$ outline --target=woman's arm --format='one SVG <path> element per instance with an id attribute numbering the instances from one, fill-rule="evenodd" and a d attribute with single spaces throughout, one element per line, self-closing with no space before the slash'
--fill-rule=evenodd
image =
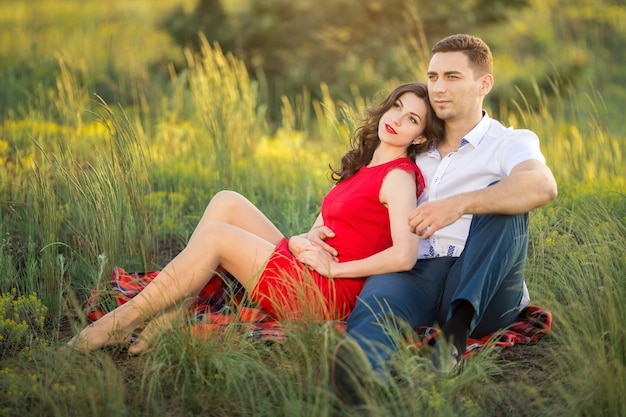
<path id="1" fill-rule="evenodd" d="M 294 236 L 289 239 L 289 250 L 297 257 L 303 249 L 312 245 L 315 245 L 327 252 L 336 260 L 338 254 L 336 250 L 325 242 L 327 238 L 335 236 L 334 232 L 323 224 L 323 219 L 321 213 L 320 213 L 309 232 Z"/>
<path id="2" fill-rule="evenodd" d="M 290 252 L 297 256 L 303 248 L 311 245 L 312 244 L 311 240 L 308 235 L 321 226 L 323 226 L 323 220 L 321 212 L 316 219 L 314 223 L 309 232 L 303 233 L 299 235 L 295 235 L 289 238 L 289 248 Z"/>
<path id="3" fill-rule="evenodd" d="M 416 196 L 416 184 L 414 174 L 399 169 L 395 169 L 388 173 L 383 182 L 380 192 L 380 201 L 387 206 L 389 214 L 392 239 L 393 243 L 391 247 L 364 259 L 339 263 L 332 259 L 314 246 L 303 249 L 298 259 L 324 275 L 334 278 L 342 278 L 361 277 L 370 275 L 411 269 L 417 260 L 418 253 L 419 237 L 410 231 L 408 223 L 408 216 L 417 205 Z"/>

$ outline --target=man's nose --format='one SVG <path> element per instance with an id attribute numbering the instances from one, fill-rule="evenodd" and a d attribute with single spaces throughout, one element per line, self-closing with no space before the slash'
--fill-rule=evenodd
<path id="1" fill-rule="evenodd" d="M 437 79 L 437 80 L 431 82 L 431 89 L 434 91 L 440 92 L 445 91 L 446 87 L 446 85 L 445 81 L 441 79 Z"/>

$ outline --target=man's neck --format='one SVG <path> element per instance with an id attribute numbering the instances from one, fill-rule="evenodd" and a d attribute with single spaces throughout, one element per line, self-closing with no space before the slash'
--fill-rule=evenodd
<path id="1" fill-rule="evenodd" d="M 462 138 L 469 132 L 476 127 L 476 126 L 481 120 L 483 116 L 482 110 L 480 110 L 475 117 L 470 118 L 468 117 L 461 119 L 449 121 L 445 121 L 445 134 L 446 138 L 445 143 L 452 145 L 458 146 Z"/>

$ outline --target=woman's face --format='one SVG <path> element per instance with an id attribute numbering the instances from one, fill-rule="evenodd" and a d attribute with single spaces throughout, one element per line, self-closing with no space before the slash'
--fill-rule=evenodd
<path id="1" fill-rule="evenodd" d="M 378 130 L 378 135 L 381 143 L 402 148 L 406 148 L 413 143 L 420 143 L 426 140 L 422 135 L 426 125 L 427 111 L 427 105 L 424 99 L 411 92 L 407 92 L 400 95 L 391 108 L 384 113 L 379 121 Z"/>

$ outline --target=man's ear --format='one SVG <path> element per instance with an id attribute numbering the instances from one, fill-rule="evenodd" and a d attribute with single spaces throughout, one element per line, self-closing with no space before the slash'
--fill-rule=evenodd
<path id="1" fill-rule="evenodd" d="M 486 96 L 491 90 L 493 86 L 494 82 L 493 75 L 489 73 L 484 75 L 481 78 L 480 85 L 480 89 L 479 91 L 482 96 Z"/>

